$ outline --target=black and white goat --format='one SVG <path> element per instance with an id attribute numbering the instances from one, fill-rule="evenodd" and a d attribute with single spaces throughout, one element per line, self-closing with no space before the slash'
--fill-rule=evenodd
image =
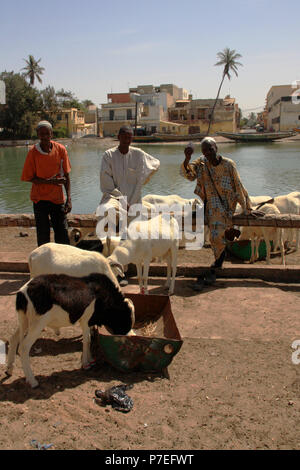
<path id="1" fill-rule="evenodd" d="M 92 273 L 96 273 L 105 274 L 117 287 L 119 286 L 116 275 L 124 276 L 121 265 L 111 262 L 110 264 L 107 259 L 100 253 L 78 248 L 73 246 L 54 243 L 51 242 L 38 247 L 31 252 L 28 259 L 30 274 L 32 278 L 42 274 L 66 274 L 72 276 L 86 276 Z"/>
<path id="2" fill-rule="evenodd" d="M 93 361 L 90 350 L 90 327 L 96 325 L 100 326 L 104 325 L 111 334 L 126 335 L 134 325 L 134 306 L 131 300 L 124 297 L 122 293 L 105 274 L 93 273 L 84 277 L 76 277 L 60 274 L 41 275 L 32 279 L 19 290 L 16 297 L 16 309 L 18 316 L 18 327 L 9 342 L 9 350 L 7 358 L 7 374 L 11 376 L 18 343 L 20 352 L 22 366 L 27 381 L 33 388 L 38 386 L 38 382 L 34 376 L 30 366 L 29 355 L 30 349 L 45 327 L 57 328 L 74 325 L 78 322 L 81 326 L 83 338 L 82 367 L 87 368 Z"/>

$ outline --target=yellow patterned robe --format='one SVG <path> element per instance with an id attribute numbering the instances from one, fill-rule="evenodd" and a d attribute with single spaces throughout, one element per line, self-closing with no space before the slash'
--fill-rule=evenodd
<path id="1" fill-rule="evenodd" d="M 186 171 L 182 163 L 180 171 L 181 175 L 191 181 L 197 180 L 196 188 L 194 192 L 204 201 L 206 201 L 206 215 L 210 232 L 211 245 L 214 253 L 215 259 L 218 259 L 225 248 L 226 244 L 224 233 L 226 229 L 232 227 L 232 217 L 235 211 L 237 203 L 241 204 L 242 209 L 247 213 L 251 208 L 250 200 L 247 192 L 242 183 L 234 161 L 228 158 L 217 156 L 222 160 L 217 166 L 213 166 L 205 157 L 201 157 L 195 160 L 188 165 L 188 171 Z M 220 201 L 221 196 L 222 202 Z"/>

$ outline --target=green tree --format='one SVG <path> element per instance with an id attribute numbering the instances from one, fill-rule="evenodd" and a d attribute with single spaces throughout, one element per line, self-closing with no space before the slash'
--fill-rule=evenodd
<path id="1" fill-rule="evenodd" d="M 242 56 L 234 50 L 228 49 L 230 48 L 225 48 L 222 52 L 218 52 L 217 55 L 219 61 L 214 65 L 219 66 L 224 66 L 222 78 L 214 104 L 210 116 L 209 124 L 208 128 L 207 135 L 209 135 L 210 128 L 213 120 L 214 112 L 220 93 L 225 77 L 228 77 L 229 81 L 231 78 L 230 72 L 234 72 L 237 77 L 238 75 L 237 71 L 239 66 L 243 66 L 240 62 L 236 61 L 242 57 Z"/>
<path id="2" fill-rule="evenodd" d="M 0 126 L 3 130 L 1 134 L 1 138 L 17 138 L 21 139 L 30 138 L 35 134 L 35 126 L 40 117 L 40 113 L 43 108 L 42 100 L 39 91 L 28 84 L 23 75 L 12 72 L 4 72 L 0 74 L 0 80 L 4 80 L 6 87 L 6 105 L 0 108 Z"/>
<path id="3" fill-rule="evenodd" d="M 55 120 L 55 116 L 59 110 L 59 105 L 57 96 L 54 87 L 48 86 L 40 92 L 42 98 L 43 104 L 43 109 L 41 114 L 41 118 L 44 119 L 48 120 L 50 122 L 54 125 L 56 121 Z"/>
<path id="4" fill-rule="evenodd" d="M 42 90 L 41 89 L 41 94 L 43 102 L 45 109 L 50 110 L 57 110 L 59 106 L 58 105 L 58 101 L 54 87 L 50 86 L 49 86 Z"/>
<path id="5" fill-rule="evenodd" d="M 88 99 L 84 100 L 81 103 L 85 110 L 86 108 L 87 110 L 88 106 L 90 106 L 95 104 L 90 100 Z"/>
<path id="6" fill-rule="evenodd" d="M 247 123 L 249 127 L 254 127 L 257 123 L 257 114 L 256 114 L 253 112 L 251 112 L 248 117 L 248 123 Z"/>
<path id="7" fill-rule="evenodd" d="M 41 57 L 40 59 L 36 61 L 32 55 L 29 55 L 28 60 L 24 59 L 22 59 L 26 62 L 27 66 L 21 69 L 25 70 L 24 75 L 27 78 L 29 78 L 30 85 L 33 86 L 36 78 L 40 83 L 42 83 L 42 79 L 41 79 L 40 75 L 42 75 L 45 69 L 39 65 L 40 60 L 41 62 Z"/>
<path id="8" fill-rule="evenodd" d="M 248 118 L 244 117 L 243 116 L 240 120 L 240 128 L 242 128 L 248 125 Z"/>
<path id="9" fill-rule="evenodd" d="M 56 94 L 58 101 L 60 107 L 65 108 L 71 108 L 84 109 L 83 104 L 79 102 L 79 101 L 74 94 L 70 91 L 66 91 L 62 89 L 58 91 L 57 90 Z"/>

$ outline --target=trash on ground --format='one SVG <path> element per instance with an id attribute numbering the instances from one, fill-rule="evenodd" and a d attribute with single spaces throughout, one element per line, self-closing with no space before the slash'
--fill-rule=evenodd
<path id="1" fill-rule="evenodd" d="M 49 443 L 51 444 L 42 444 L 40 443 L 36 440 L 31 440 L 30 443 L 32 447 L 34 447 L 39 450 L 46 450 L 53 446 L 55 444 Z"/>
<path id="2" fill-rule="evenodd" d="M 35 347 L 33 351 L 34 351 L 35 354 L 40 354 L 42 352 L 42 348 L 39 348 Z"/>
<path id="3" fill-rule="evenodd" d="M 121 385 L 114 386 L 104 391 L 102 390 L 95 390 L 95 396 L 101 400 L 99 404 L 102 406 L 111 405 L 113 409 L 124 412 L 130 412 L 133 406 L 133 400 L 124 392 L 127 390 L 133 388 L 133 385 L 129 385 L 119 384 Z"/>

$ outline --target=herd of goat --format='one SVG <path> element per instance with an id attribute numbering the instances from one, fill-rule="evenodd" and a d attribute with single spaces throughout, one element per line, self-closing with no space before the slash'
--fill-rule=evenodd
<path id="1" fill-rule="evenodd" d="M 79 323 L 82 329 L 83 341 L 82 366 L 85 370 L 93 365 L 90 349 L 90 327 L 103 325 L 110 333 L 125 335 L 134 334 L 133 329 L 135 321 L 133 302 L 122 294 L 117 277 L 124 276 L 124 267 L 131 263 L 136 265 L 140 292 L 147 294 L 149 266 L 153 259 L 164 259 L 167 263 L 167 285 L 170 296 L 174 291 L 177 263 L 177 254 L 179 246 L 179 226 L 177 220 L 172 217 L 165 218 L 162 213 L 147 220 L 134 220 L 129 224 L 126 239 L 94 242 L 84 239 L 87 234 L 78 229 L 72 229 L 70 233 L 71 246 L 49 243 L 34 249 L 29 257 L 30 280 L 17 292 L 16 307 L 18 318 L 18 326 L 9 343 L 9 350 L 7 358 L 7 374 L 11 375 L 18 346 L 26 381 L 33 387 L 39 386 L 30 366 L 29 355 L 30 349 L 45 327 L 52 327 L 57 333 L 61 327 L 69 326 Z M 270 227 L 241 227 L 241 240 L 251 240 L 252 254 L 250 261 L 254 262 L 258 252 L 258 245 L 261 240 L 265 240 L 267 249 L 267 263 L 270 263 L 271 241 L 275 249 L 279 246 L 283 264 L 285 264 L 285 245 L 295 242 L 295 249 L 299 249 L 299 229 L 285 229 Z M 293 192 L 287 195 L 270 198 L 269 196 L 251 197 L 251 204 L 266 214 L 300 214 L 300 192 Z M 176 195 L 164 196 L 147 195 L 142 201 L 148 204 L 189 205 L 193 207 L 198 203 L 197 199 L 184 199 Z M 153 229 L 157 236 L 136 238 L 133 234 L 140 233 L 153 233 Z"/>

